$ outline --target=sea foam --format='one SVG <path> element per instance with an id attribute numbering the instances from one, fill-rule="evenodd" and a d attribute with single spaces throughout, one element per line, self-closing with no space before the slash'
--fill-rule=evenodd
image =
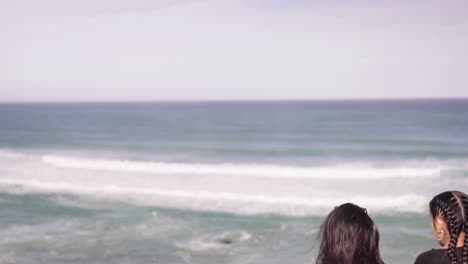
<path id="1" fill-rule="evenodd" d="M 449 188 L 443 184 L 454 182 L 461 186 L 466 186 L 466 179 L 461 177 L 450 177 L 451 181 L 444 181 L 435 185 L 436 181 L 432 181 L 431 177 L 445 177 L 444 168 L 450 164 L 442 162 L 427 162 L 418 167 L 411 163 L 381 167 L 372 164 L 348 165 L 330 165 L 319 167 L 301 167 L 280 165 L 192 163 L 179 163 L 132 161 L 113 159 L 95 159 L 55 155 L 27 155 L 22 159 L 20 154 L 13 161 L 6 157 L 0 158 L 3 164 L 3 173 L 0 178 L 0 184 L 3 192 L 23 193 L 66 193 L 82 196 L 116 200 L 147 206 L 158 206 L 174 208 L 246 214 L 323 215 L 339 203 L 352 202 L 368 208 L 369 212 L 389 213 L 410 212 L 423 213 L 427 202 L 435 190 Z"/>
<path id="2" fill-rule="evenodd" d="M 219 164 L 185 163 L 148 162 L 121 160 L 100 160 L 62 156 L 46 155 L 42 157 L 42 161 L 52 166 L 60 168 L 79 169 L 121 172 L 146 173 L 180 174 L 203 175 L 213 174 L 216 175 L 239 175 L 257 177 L 286 178 L 307 179 L 344 179 L 348 180 L 353 179 L 357 180 L 390 178 L 399 177 L 438 177 L 444 168 L 438 165 L 430 167 L 377 167 L 369 165 L 346 165 L 307 167 L 301 167 L 278 165 L 260 164 Z"/>
<path id="3" fill-rule="evenodd" d="M 184 189 L 171 190 L 154 188 L 133 188 L 114 186 L 97 186 L 56 182 L 50 183 L 34 180 L 24 180 L 2 179 L 0 185 L 10 185 L 9 191 L 16 192 L 11 186 L 21 186 L 20 189 L 27 192 L 44 192 L 69 193 L 78 195 L 83 194 L 99 198 L 109 198 L 147 206 L 152 205 L 185 209 L 224 212 L 249 215 L 254 214 L 274 214 L 298 216 L 305 215 L 324 215 L 332 208 L 340 203 L 352 202 L 368 208 L 370 212 L 386 213 L 397 212 L 411 212 L 418 213 L 423 212 L 428 198 L 420 195 L 408 194 L 396 196 L 390 195 L 360 195 L 329 197 L 309 197 L 252 195 L 237 193 L 183 190 Z"/>

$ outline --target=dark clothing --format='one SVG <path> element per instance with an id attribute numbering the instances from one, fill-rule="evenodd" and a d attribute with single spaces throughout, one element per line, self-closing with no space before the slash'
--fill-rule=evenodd
<path id="1" fill-rule="evenodd" d="M 432 249 L 430 250 L 420 254 L 417 258 L 415 262 L 415 264 L 451 264 L 451 262 L 447 254 L 447 250 L 445 249 Z M 455 252 L 457 257 L 458 263 L 462 264 L 462 247 L 458 248 L 456 248 Z"/>

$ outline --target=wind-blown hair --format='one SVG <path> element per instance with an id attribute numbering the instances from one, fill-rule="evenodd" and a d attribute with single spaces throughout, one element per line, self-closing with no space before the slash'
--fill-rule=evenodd
<path id="1" fill-rule="evenodd" d="M 320 246 L 315 264 L 383 264 L 379 250 L 379 233 L 377 228 L 365 209 L 351 203 L 347 203 L 337 207 L 327 216 L 322 225 L 319 233 L 320 241 Z"/>
<path id="2" fill-rule="evenodd" d="M 462 254 L 462 264 L 468 264 L 468 196 L 462 192 L 456 191 L 448 191 L 437 195 L 430 201 L 429 206 L 430 211 L 433 221 L 437 216 L 441 216 L 447 224 L 447 228 L 450 235 L 450 241 L 447 250 L 447 254 L 452 264 L 457 264 L 458 260 L 455 251 L 460 234 L 464 231 L 465 235 L 464 244 Z"/>

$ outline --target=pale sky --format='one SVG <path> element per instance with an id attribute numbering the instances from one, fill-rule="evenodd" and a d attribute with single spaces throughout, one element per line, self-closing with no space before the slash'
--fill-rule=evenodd
<path id="1" fill-rule="evenodd" d="M 162 100 L 323 99 L 444 97 L 468 97 L 468 0 L 453 1 L 394 0 L 382 1 L 334 0 L 326 1 L 284 0 L 79 0 L 0 0 L 0 101 L 107 101 Z"/>

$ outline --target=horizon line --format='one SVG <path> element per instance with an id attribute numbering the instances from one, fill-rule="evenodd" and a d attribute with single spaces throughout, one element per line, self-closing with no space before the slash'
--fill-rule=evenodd
<path id="1" fill-rule="evenodd" d="M 391 101 L 461 101 L 468 100 L 468 97 L 400 97 L 388 98 L 375 97 L 371 98 L 314 98 L 300 99 L 296 98 L 282 99 L 254 99 L 256 98 L 248 99 L 182 99 L 152 100 L 75 100 L 50 100 L 52 101 L 44 100 L 4 101 L 0 101 L 0 104 L 121 104 L 144 103 L 261 103 L 304 102 L 369 102 L 376 101 L 374 102 Z"/>

